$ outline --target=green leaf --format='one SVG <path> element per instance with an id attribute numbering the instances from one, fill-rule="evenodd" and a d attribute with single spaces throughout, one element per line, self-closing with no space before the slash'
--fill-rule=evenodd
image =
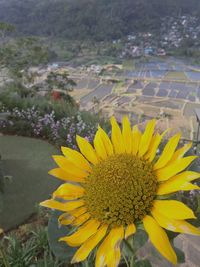
<path id="1" fill-rule="evenodd" d="M 137 250 L 143 246 L 145 245 L 145 244 L 148 240 L 148 236 L 146 232 L 142 230 L 138 229 L 136 233 L 129 238 L 128 241 L 130 241 L 132 246 L 135 250 Z"/>
<path id="2" fill-rule="evenodd" d="M 173 241 L 180 233 L 170 231 L 166 230 L 164 231 L 166 232 L 168 237 L 171 242 L 173 242 Z"/>
<path id="3" fill-rule="evenodd" d="M 71 260 L 76 250 L 77 249 L 69 246 L 64 242 L 57 241 L 60 239 L 58 238 L 60 238 L 67 235 L 71 232 L 71 227 L 67 226 L 59 226 L 58 223 L 58 218 L 62 213 L 58 211 L 55 211 L 53 212 L 48 224 L 48 236 L 50 248 L 56 257 L 57 258 L 62 261 L 69 263 L 70 263 Z"/>
<path id="4" fill-rule="evenodd" d="M 178 263 L 185 263 L 185 255 L 183 251 L 176 247 L 174 247 L 175 253 L 176 251 L 177 259 Z"/>
<path id="5" fill-rule="evenodd" d="M 148 240 L 148 236 L 146 232 L 140 229 L 138 229 L 135 234 L 129 237 L 128 239 L 123 241 L 123 244 L 122 251 L 126 257 L 130 258 L 129 259 L 133 257 L 139 248 L 140 249 Z"/>
<path id="6" fill-rule="evenodd" d="M 142 260 L 135 262 L 137 263 L 133 263 L 135 264 L 130 267 L 134 267 L 152 267 L 152 266 L 149 260 L 145 259 L 146 260 Z"/>

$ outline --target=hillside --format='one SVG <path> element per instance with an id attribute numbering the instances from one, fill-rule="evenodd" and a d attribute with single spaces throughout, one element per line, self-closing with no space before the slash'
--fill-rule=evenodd
<path id="1" fill-rule="evenodd" d="M 200 10 L 200 0 L 165 0 L 114 0 L 8 0 L 0 0 L 0 21 L 8 22 L 16 25 L 18 33 L 28 35 L 53 36 L 75 39 L 92 38 L 96 40 L 115 39 L 120 38 L 134 31 L 153 29 L 158 30 L 160 25 L 160 20 L 163 16 L 172 15 L 178 15 L 198 13 Z"/>

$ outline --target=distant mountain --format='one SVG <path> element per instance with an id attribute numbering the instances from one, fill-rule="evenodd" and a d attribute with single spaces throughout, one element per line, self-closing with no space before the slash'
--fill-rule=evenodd
<path id="1" fill-rule="evenodd" d="M 200 10 L 200 0 L 0 0 L 0 21 L 8 22 L 16 25 L 18 34 L 66 37 L 72 39 L 92 38 L 96 40 L 116 39 L 135 31 L 141 31 L 151 29 L 159 30 L 160 24 L 160 19 L 164 16 L 178 16 L 186 14 L 199 14 Z"/>

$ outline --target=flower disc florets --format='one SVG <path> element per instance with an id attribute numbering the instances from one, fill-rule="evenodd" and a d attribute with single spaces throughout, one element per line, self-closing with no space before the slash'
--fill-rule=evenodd
<path id="1" fill-rule="evenodd" d="M 92 173 L 86 178 L 85 189 L 85 199 L 86 205 L 92 217 L 104 223 L 111 225 L 127 225 L 132 223 L 135 221 L 140 220 L 151 210 L 153 201 L 156 194 L 158 185 L 156 176 L 153 170 L 153 165 L 145 160 L 129 154 L 120 154 L 116 155 L 113 155 L 93 167 Z"/>

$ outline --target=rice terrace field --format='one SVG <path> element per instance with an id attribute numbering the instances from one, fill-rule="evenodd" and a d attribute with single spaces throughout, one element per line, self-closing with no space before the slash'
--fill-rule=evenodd
<path id="1" fill-rule="evenodd" d="M 111 66 L 97 76 L 92 72 L 80 72 L 79 77 L 76 75 L 77 86 L 72 94 L 80 103 L 81 109 L 92 110 L 97 103 L 94 102 L 99 100 L 98 109 L 102 111 L 105 116 L 109 116 L 116 113 L 120 121 L 120 111 L 123 106 L 124 112 L 134 118 L 134 122 L 142 121 L 141 115 L 147 118 L 160 116 L 161 120 L 165 121 L 167 125 L 172 127 L 179 131 L 182 124 L 187 125 L 184 138 L 192 140 L 196 133 L 196 124 L 194 110 L 196 108 L 200 108 L 200 71 L 199 67 L 189 65 L 187 62 L 170 57 L 165 59 L 155 58 L 151 58 L 147 63 L 138 63 L 134 64 L 134 59 L 131 64 L 130 60 L 116 70 L 116 66 Z M 147 108 L 151 111 L 146 113 Z M 74 72 L 70 72 L 72 77 Z M 87 79 L 87 83 L 82 82 Z M 132 112 L 137 116 L 132 116 Z M 141 104 L 143 104 L 143 110 Z"/>

